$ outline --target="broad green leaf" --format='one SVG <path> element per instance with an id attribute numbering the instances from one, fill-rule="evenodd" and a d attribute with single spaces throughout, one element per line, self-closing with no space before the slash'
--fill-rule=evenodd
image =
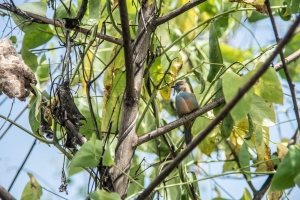
<path id="1" fill-rule="evenodd" d="M 75 102 L 76 105 L 81 114 L 85 117 L 87 121 L 82 124 L 84 125 L 80 126 L 80 127 L 79 131 L 83 134 L 84 134 L 87 139 L 89 139 L 94 132 L 94 126 L 92 121 L 91 112 L 89 108 L 87 97 L 82 97 L 78 98 L 74 98 Z M 98 128 L 98 130 L 101 130 L 101 119 L 98 114 L 99 106 L 93 97 L 92 97 L 91 101 L 93 109 L 94 109 L 94 114 L 97 122 Z M 101 102 L 101 99 L 100 100 Z"/>
<path id="2" fill-rule="evenodd" d="M 287 189 L 295 186 L 295 179 L 300 173 L 300 150 L 298 147 L 294 146 L 290 146 L 289 150 L 287 154 L 283 159 L 281 164 L 278 167 L 273 179 L 272 180 L 270 188 L 270 191 L 281 190 Z"/>
<path id="3" fill-rule="evenodd" d="M 44 53 L 39 63 L 39 65 L 36 71 L 36 75 L 38 80 L 39 80 L 40 83 L 49 80 L 50 77 L 49 72 L 50 74 L 49 70 L 50 70 L 49 62 L 50 61 L 46 60 L 46 57 Z"/>
<path id="4" fill-rule="evenodd" d="M 207 79 L 208 82 L 212 82 L 222 67 L 223 61 L 222 55 L 219 44 L 217 35 L 216 34 L 214 24 L 213 22 L 210 26 L 209 33 L 209 56 L 210 68 L 209 73 Z"/>
<path id="5" fill-rule="evenodd" d="M 292 14 L 296 14 L 296 13 L 300 12 L 300 1 L 298 0 L 285 0 L 285 1 L 287 5 L 286 11 L 283 16 L 287 16 Z"/>
<path id="6" fill-rule="evenodd" d="M 31 173 L 27 173 L 30 179 L 30 180 L 25 186 L 22 193 L 21 200 L 39 200 L 43 194 L 41 185 L 39 184 L 35 178 Z"/>
<path id="7" fill-rule="evenodd" d="M 102 141 L 98 140 L 90 140 L 84 144 L 75 155 L 72 160 L 69 167 L 95 167 L 98 165 L 100 158 L 102 155 L 102 145 L 103 147 Z"/>
<path id="8" fill-rule="evenodd" d="M 233 128 L 234 124 L 234 120 L 232 118 L 230 114 L 228 114 L 224 119 L 221 126 L 221 133 L 224 138 L 225 139 L 229 137 Z"/>
<path id="9" fill-rule="evenodd" d="M 280 16 L 282 20 L 287 21 L 289 21 L 290 20 L 292 15 L 288 14 L 286 14 L 287 10 L 287 8 L 283 8 L 278 11 L 279 15 Z M 282 2 L 284 3 L 282 4 L 286 6 L 288 4 L 286 2 Z"/>
<path id="10" fill-rule="evenodd" d="M 30 32 L 26 33 L 25 34 L 23 40 L 23 45 L 24 45 L 29 49 L 35 48 L 42 45 L 46 44 L 53 36 L 52 30 L 48 25 L 42 24 L 35 29 Z"/>
<path id="11" fill-rule="evenodd" d="M 27 3 L 21 4 L 16 7 L 20 8 L 22 10 L 36 14 L 41 16 L 46 17 L 47 9 L 47 3 L 45 2 L 29 2 Z M 12 13 L 12 17 L 15 23 L 23 32 L 27 33 L 31 32 L 35 30 L 42 25 L 37 23 L 36 23 L 22 17 L 18 15 L 16 15 Z"/>
<path id="12" fill-rule="evenodd" d="M 70 13 L 70 17 L 69 15 L 63 4 L 61 3 L 57 6 L 56 11 L 54 14 L 55 19 L 60 19 L 67 18 L 71 17 L 72 18 L 76 17 L 76 8 L 74 4 L 69 0 L 64 0 L 63 2 L 67 7 L 68 9 L 69 7 Z"/>
<path id="13" fill-rule="evenodd" d="M 112 157 L 110 146 L 110 144 L 109 140 L 108 140 L 105 152 L 104 151 L 103 161 L 103 165 L 106 166 L 110 166 L 114 165 L 114 161 Z"/>
<path id="14" fill-rule="evenodd" d="M 31 53 L 27 47 L 23 45 L 21 50 L 21 54 L 25 64 L 33 71 L 35 72 L 37 68 L 38 64 L 37 60 L 37 56 L 35 54 Z"/>
<path id="15" fill-rule="evenodd" d="M 84 170 L 82 167 L 70 167 L 68 170 L 68 177 L 69 177 L 80 172 Z"/>
<path id="16" fill-rule="evenodd" d="M 229 102 L 236 94 L 241 86 L 248 80 L 248 76 L 241 77 L 236 74 L 232 72 L 226 72 L 223 78 L 222 84 L 223 86 L 223 91 L 225 98 L 226 102 Z M 250 111 L 251 107 L 253 92 L 251 88 L 239 101 L 233 108 L 230 112 L 231 115 L 235 122 L 236 123 L 240 122 L 247 114 Z"/>
<path id="17" fill-rule="evenodd" d="M 254 93 L 263 98 L 267 101 L 272 102 L 279 104 L 282 104 L 283 102 L 283 93 L 281 84 L 278 78 L 277 74 L 273 68 L 269 67 L 267 71 L 262 75 L 254 86 Z"/>
<path id="18" fill-rule="evenodd" d="M 246 187 L 244 190 L 244 193 L 241 199 L 242 200 L 252 200 L 251 194 L 250 193 Z"/>
<path id="19" fill-rule="evenodd" d="M 223 164 L 222 173 L 230 171 L 237 170 L 238 169 L 238 165 L 237 162 L 233 161 L 229 161 L 231 162 L 226 162 Z"/>
<path id="20" fill-rule="evenodd" d="M 28 118 L 31 129 L 33 133 L 37 133 L 39 132 L 40 122 L 36 119 L 35 112 L 37 102 L 37 98 L 35 98 L 35 100 L 30 104 L 29 109 L 29 116 Z M 40 117 L 40 115 L 38 116 Z M 40 120 L 40 118 L 38 119 Z"/>
<path id="21" fill-rule="evenodd" d="M 248 59 L 252 58 L 253 56 L 250 50 L 243 50 L 238 48 L 234 48 L 228 45 L 229 44 L 222 44 L 224 43 L 220 44 L 220 48 L 222 53 L 222 55 L 224 62 L 234 63 L 235 62 L 240 61 L 238 62 L 243 62 Z"/>
<path id="22" fill-rule="evenodd" d="M 250 157 L 249 152 L 248 152 L 246 143 L 243 143 L 243 144 L 240 150 L 237 154 L 241 168 L 243 168 L 242 171 L 249 172 L 250 172 L 250 167 L 245 167 L 248 166 L 249 166 Z M 250 174 L 246 174 L 246 175 L 248 182 L 251 178 L 251 175 Z"/>
<path id="23" fill-rule="evenodd" d="M 272 103 L 270 103 L 258 96 L 254 94 L 253 96 L 251 108 L 250 113 L 252 117 L 254 123 L 259 124 L 263 126 L 271 126 L 275 125 L 276 119 L 275 111 Z"/>
<path id="24" fill-rule="evenodd" d="M 98 19 L 100 18 L 101 6 L 101 1 L 97 0 L 90 0 L 88 6 L 89 4 L 89 18 L 92 19 Z"/>
<path id="25" fill-rule="evenodd" d="M 98 200 L 102 199 L 109 200 L 121 200 L 120 196 L 116 193 L 114 192 L 110 193 L 104 190 L 98 190 L 92 193 L 88 194 L 88 197 L 92 198 L 94 200 Z"/>

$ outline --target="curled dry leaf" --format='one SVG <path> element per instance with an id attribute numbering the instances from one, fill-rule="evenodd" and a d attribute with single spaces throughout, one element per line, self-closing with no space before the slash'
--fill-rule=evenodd
<path id="1" fill-rule="evenodd" d="M 236 2 L 243 3 L 251 5 L 256 8 L 257 11 L 261 13 L 268 13 L 267 8 L 264 2 L 266 1 L 263 0 L 230 0 L 230 2 Z"/>
<path id="2" fill-rule="evenodd" d="M 5 38 L 0 40 L 0 94 L 4 93 L 10 98 L 16 97 L 21 101 L 25 101 L 25 99 L 30 93 L 31 88 L 30 83 L 36 85 L 37 82 L 34 73 L 24 62 L 20 55 L 16 51 L 9 39 Z"/>
<path id="3" fill-rule="evenodd" d="M 277 151 L 278 157 L 281 161 L 283 159 L 288 152 L 288 148 L 284 145 L 280 143 L 277 143 L 276 145 L 277 147 Z"/>

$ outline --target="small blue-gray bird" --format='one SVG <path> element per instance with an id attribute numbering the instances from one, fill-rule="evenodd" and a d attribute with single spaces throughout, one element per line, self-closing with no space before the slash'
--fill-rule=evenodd
<path id="1" fill-rule="evenodd" d="M 182 81 L 178 81 L 172 88 L 174 88 L 177 93 L 175 101 L 177 113 L 180 119 L 183 115 L 190 113 L 198 108 L 198 104 L 197 100 L 195 96 L 191 91 L 189 86 L 186 82 Z M 190 122 L 189 120 L 188 122 L 184 124 L 184 126 L 185 140 L 187 145 L 191 142 L 192 138 L 191 130 L 192 124 L 191 120 Z"/>

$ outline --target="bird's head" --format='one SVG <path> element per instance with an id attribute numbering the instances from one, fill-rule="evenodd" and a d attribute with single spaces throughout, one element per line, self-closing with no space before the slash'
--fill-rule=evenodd
<path id="1" fill-rule="evenodd" d="M 186 82 L 182 81 L 177 81 L 179 82 L 176 82 L 174 86 L 171 87 L 174 88 L 177 93 L 181 91 L 183 91 L 190 92 L 190 88 L 188 84 Z"/>

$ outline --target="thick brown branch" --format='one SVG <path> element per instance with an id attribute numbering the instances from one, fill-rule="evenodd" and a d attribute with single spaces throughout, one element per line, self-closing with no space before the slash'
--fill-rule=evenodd
<path id="1" fill-rule="evenodd" d="M 129 22 L 127 8 L 126 1 L 122 0 L 118 0 L 119 8 L 120 12 L 120 16 L 122 31 L 123 40 L 124 52 L 125 61 L 126 73 L 126 88 L 125 99 L 125 103 L 129 103 L 133 104 L 137 99 L 136 98 L 136 94 L 134 86 L 134 72 L 133 61 L 132 44 L 130 34 Z"/>
<path id="2" fill-rule="evenodd" d="M 156 19 L 155 24 L 157 26 L 158 26 L 176 17 L 190 9 L 206 1 L 207 0 L 192 0 L 190 1 L 181 7 L 163 16 Z"/>
<path id="3" fill-rule="evenodd" d="M 6 189 L 5 191 L 5 187 L 4 189 L 0 184 L 0 199 L 7 200 L 15 200 L 15 199 Z"/>
<path id="4" fill-rule="evenodd" d="M 51 19 L 35 14 L 29 12 L 14 8 L 15 7 L 4 5 L 6 4 L 0 4 L 0 9 L 3 9 L 12 12 L 25 18 L 29 18 L 29 19 L 33 20 L 38 23 L 49 24 L 54 25 L 52 26 L 64 28 L 64 26 L 60 21 L 56 20 L 55 21 Z M 124 44 L 123 43 L 123 41 L 119 39 L 111 37 L 111 36 L 104 35 L 100 33 L 97 33 L 96 36 L 101 39 L 120 45 Z M 82 33 L 87 35 L 91 35 L 92 33 L 92 31 L 87 29 L 76 26 L 77 27 L 72 28 L 71 30 Z"/>
<path id="5" fill-rule="evenodd" d="M 235 105 L 244 95 L 256 82 L 264 73 L 269 67 L 272 61 L 288 42 L 291 38 L 297 26 L 300 22 L 300 14 L 296 19 L 294 23 L 293 23 L 285 37 L 280 41 L 277 47 L 272 54 L 250 79 L 247 83 L 240 88 L 237 93 L 230 102 L 228 102 L 216 117 L 202 132 L 198 134 L 192 142 L 171 162 L 157 178 L 139 195 L 137 199 L 141 200 L 146 198 L 155 188 L 157 186 L 161 183 L 184 158 L 205 138 L 214 127 L 218 125 L 218 124 L 230 111 Z"/>
<path id="6" fill-rule="evenodd" d="M 225 101 L 224 97 L 222 97 L 202 107 L 191 113 L 180 118 L 179 119 L 167 124 L 168 125 L 163 126 L 143 135 L 139 136 L 137 145 L 140 145 L 144 143 L 153 139 L 154 138 L 164 134 L 182 125 L 188 121 L 189 121 L 196 118 L 201 115 L 219 106 L 220 105 L 225 103 Z"/>

